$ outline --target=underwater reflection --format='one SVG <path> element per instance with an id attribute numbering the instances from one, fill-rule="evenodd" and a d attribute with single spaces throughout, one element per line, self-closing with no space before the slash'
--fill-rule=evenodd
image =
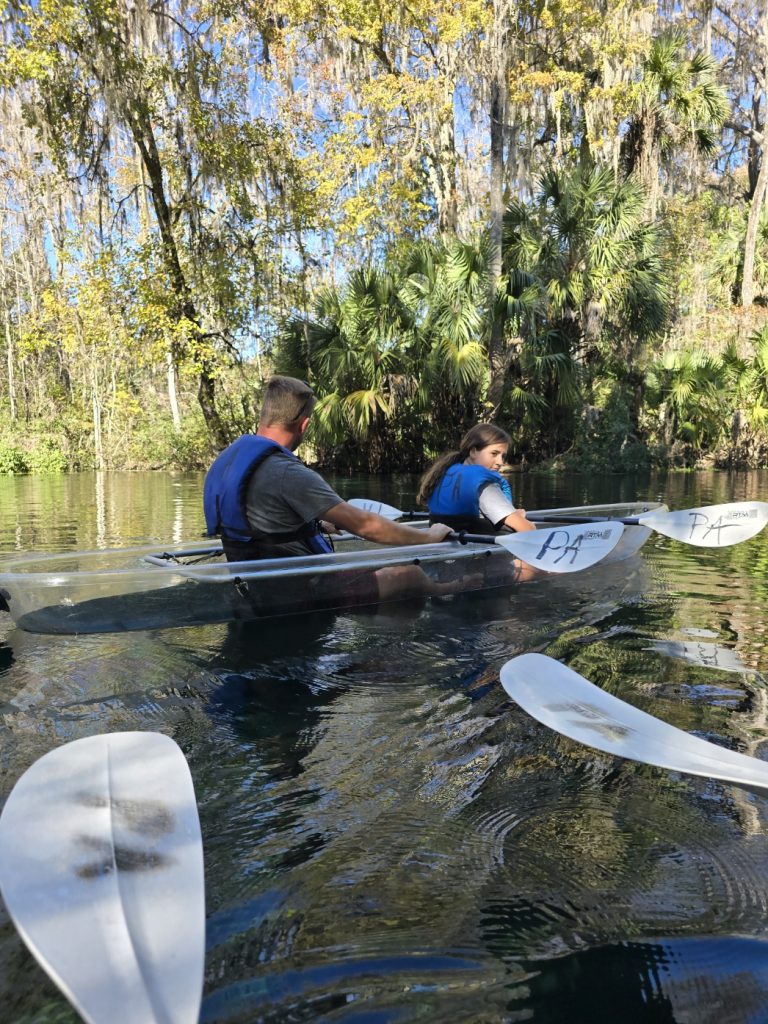
<path id="1" fill-rule="evenodd" d="M 626 1024 L 759 1024 L 768 1019 L 768 941 L 728 936 L 720 937 L 656 939 L 627 941 L 582 951 L 555 960 L 524 962 L 529 974 L 508 1007 L 510 1011 L 526 1007 L 526 1018 L 542 1024 L 592 1024 L 596 1021 L 619 1021 Z"/>
<path id="2" fill-rule="evenodd" d="M 666 640 L 652 640 L 647 649 L 655 651 L 668 657 L 677 659 L 701 667 L 716 669 L 727 672 L 742 673 L 749 671 L 738 653 L 723 645 L 696 640 L 692 641 Z"/>
<path id="3" fill-rule="evenodd" d="M 9 670 L 14 663 L 15 659 L 12 649 L 4 642 L 0 642 L 0 675 Z"/>

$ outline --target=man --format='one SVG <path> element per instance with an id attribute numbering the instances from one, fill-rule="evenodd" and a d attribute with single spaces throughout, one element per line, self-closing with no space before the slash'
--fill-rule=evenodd
<path id="1" fill-rule="evenodd" d="M 331 550 L 320 525 L 347 531 L 368 540 L 384 544 L 405 545 L 428 544 L 443 541 L 452 529 L 439 522 L 424 531 L 348 505 L 315 471 L 308 468 L 293 454 L 306 432 L 317 397 L 308 384 L 293 377 L 275 376 L 268 382 L 257 433 L 241 436 L 216 458 L 205 479 L 204 504 L 209 537 L 220 532 L 226 558 L 231 561 L 303 555 Z M 430 584 L 424 592 L 433 592 Z"/>

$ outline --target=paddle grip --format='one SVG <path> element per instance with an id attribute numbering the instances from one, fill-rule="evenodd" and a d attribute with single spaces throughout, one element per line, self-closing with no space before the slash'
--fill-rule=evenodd
<path id="1" fill-rule="evenodd" d="M 458 532 L 453 532 L 448 535 L 446 539 L 457 541 L 462 544 L 472 543 L 495 544 L 496 540 L 494 535 L 473 534 L 463 530 Z"/>

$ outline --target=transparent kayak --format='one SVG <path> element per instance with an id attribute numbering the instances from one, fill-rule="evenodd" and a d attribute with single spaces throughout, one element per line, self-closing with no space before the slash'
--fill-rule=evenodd
<path id="1" fill-rule="evenodd" d="M 514 561 L 502 547 L 452 542 L 422 546 L 386 547 L 347 537 L 332 554 L 245 562 L 226 562 L 219 544 L 151 546 L 13 557 L 0 562 L 0 593 L 16 625 L 28 631 L 55 634 L 97 633 L 208 624 L 375 604 L 385 600 L 402 600 L 432 592 L 444 594 L 515 585 Z M 630 517 L 667 507 L 659 503 L 633 503 L 538 510 L 556 522 L 558 516 Z M 642 525 L 627 525 L 617 547 L 596 567 L 630 557 L 644 544 L 651 531 Z"/>

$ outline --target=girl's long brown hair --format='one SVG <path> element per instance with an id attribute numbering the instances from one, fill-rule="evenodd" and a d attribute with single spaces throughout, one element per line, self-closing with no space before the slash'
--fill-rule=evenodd
<path id="1" fill-rule="evenodd" d="M 464 436 L 461 441 L 459 450 L 449 452 L 441 456 L 424 474 L 421 478 L 417 501 L 422 504 L 426 504 L 428 499 L 436 488 L 447 469 L 451 466 L 466 460 L 473 448 L 481 449 L 493 444 L 510 444 L 510 437 L 504 430 L 494 424 L 480 423 L 472 427 Z"/>

